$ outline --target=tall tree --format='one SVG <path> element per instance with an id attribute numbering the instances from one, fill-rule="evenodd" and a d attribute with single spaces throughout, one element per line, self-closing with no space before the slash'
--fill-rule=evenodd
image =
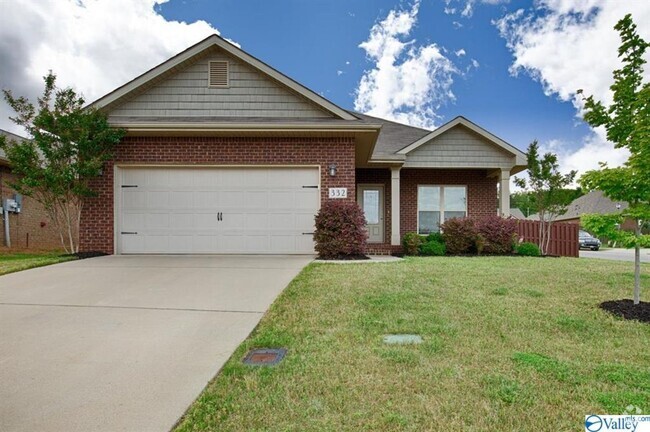
<path id="1" fill-rule="evenodd" d="M 586 226 L 597 234 L 613 236 L 628 247 L 635 247 L 634 305 L 640 303 L 640 249 L 643 245 L 650 244 L 650 240 L 640 232 L 644 223 L 650 220 L 650 82 L 643 83 L 644 59 L 645 52 L 650 45 L 640 37 L 629 13 L 613 27 L 619 32 L 621 39 L 618 55 L 622 62 L 622 68 L 613 71 L 614 82 L 610 88 L 613 93 L 613 103 L 608 106 L 590 96 L 584 99 L 585 103 L 584 120 L 594 127 L 603 126 L 607 133 L 607 139 L 615 144 L 615 148 L 626 148 L 631 155 L 622 167 L 611 168 L 605 163 L 601 163 L 601 169 L 590 171 L 584 174 L 579 182 L 588 190 L 598 189 L 611 199 L 617 201 L 626 201 L 630 205 L 618 217 L 600 218 L 593 216 L 585 217 L 584 221 Z M 629 217 L 636 222 L 634 233 L 631 237 L 623 231 L 613 229 L 618 220 Z"/>
<path id="2" fill-rule="evenodd" d="M 43 95 L 38 98 L 36 106 L 24 97 L 15 97 L 10 90 L 3 90 L 5 100 L 16 113 L 16 117 L 9 117 L 13 122 L 26 130 L 31 139 L 20 142 L 0 138 L 0 145 L 4 150 L 17 178 L 11 185 L 16 191 L 32 198 L 43 205 L 53 223 L 58 229 L 63 247 L 69 253 L 78 252 L 78 227 L 84 198 L 95 194 L 89 185 L 89 180 L 101 174 L 104 162 L 111 158 L 113 149 L 124 135 L 124 131 L 111 128 L 104 114 L 94 109 L 84 108 L 85 100 L 71 88 L 60 89 L 56 85 L 56 76 L 51 71 L 44 78 L 45 86 Z"/>
<path id="3" fill-rule="evenodd" d="M 528 167 L 527 172 L 528 178 L 515 177 L 514 183 L 531 195 L 533 207 L 538 214 L 540 219 L 539 244 L 540 250 L 544 255 L 548 254 L 548 250 L 550 243 L 552 225 L 555 219 L 567 211 L 567 206 L 571 201 L 571 196 L 565 193 L 565 189 L 574 182 L 577 171 L 571 171 L 565 175 L 560 172 L 557 155 L 549 152 L 540 157 L 539 148 L 537 141 L 533 141 L 529 146 L 526 154 Z"/>

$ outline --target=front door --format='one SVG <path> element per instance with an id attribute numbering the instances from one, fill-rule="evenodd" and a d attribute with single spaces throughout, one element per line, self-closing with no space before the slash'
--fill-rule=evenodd
<path id="1" fill-rule="evenodd" d="M 357 190 L 357 202 L 364 212 L 367 223 L 366 227 L 368 232 L 368 243 L 384 243 L 384 189 L 383 185 L 358 185 Z"/>

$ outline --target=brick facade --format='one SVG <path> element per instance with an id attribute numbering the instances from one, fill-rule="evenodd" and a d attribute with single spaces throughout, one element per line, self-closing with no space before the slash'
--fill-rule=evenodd
<path id="1" fill-rule="evenodd" d="M 208 165 L 321 165 L 321 198 L 322 202 L 328 199 L 328 187 L 348 187 L 349 199 L 354 201 L 355 181 L 355 147 L 354 138 L 312 138 L 204 137 L 126 137 L 117 147 L 114 159 L 105 165 L 103 176 L 94 181 L 93 188 L 99 195 L 85 201 L 80 226 L 80 251 L 89 251 L 114 252 L 113 220 L 114 164 Z M 337 173 L 335 177 L 328 176 L 328 166 L 333 163 L 337 165 Z"/>
<path id="2" fill-rule="evenodd" d="M 411 169 L 405 168 L 400 171 L 400 239 L 405 233 L 417 231 L 417 185 L 467 185 L 468 217 L 479 217 L 496 214 L 498 205 L 497 186 L 497 177 L 487 177 L 487 171 L 480 169 Z M 376 169 L 357 169 L 356 175 L 358 184 L 383 184 L 385 191 L 385 244 L 369 244 L 369 251 L 375 253 L 384 253 L 395 252 L 401 248 L 390 247 L 391 229 L 391 179 L 390 169 L 386 168 Z"/>
<path id="3" fill-rule="evenodd" d="M 12 250 L 17 249 L 22 250 L 26 249 L 35 250 L 53 250 L 62 249 L 60 238 L 58 232 L 49 219 L 42 205 L 29 197 L 23 197 L 22 209 L 20 214 L 10 213 L 9 218 L 11 246 Z M 9 183 L 15 182 L 15 175 L 11 173 L 11 168 L 4 166 L 0 166 L 0 198 L 4 199 L 13 197 L 15 192 L 9 185 Z M 5 243 L 4 226 L 0 228 L 0 247 L 4 247 Z"/>

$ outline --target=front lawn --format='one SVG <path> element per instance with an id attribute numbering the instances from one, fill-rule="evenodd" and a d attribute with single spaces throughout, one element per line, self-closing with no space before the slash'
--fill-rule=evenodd
<path id="1" fill-rule="evenodd" d="M 67 255 L 62 255 L 62 252 L 23 253 L 21 252 L 0 252 L 0 275 L 2 275 L 27 269 L 49 265 L 67 261 L 75 259 L 75 257 Z"/>
<path id="2" fill-rule="evenodd" d="M 583 430 L 585 413 L 620 414 L 631 404 L 650 414 L 650 325 L 632 321 L 623 321 L 596 308 L 601 301 L 631 297 L 634 271 L 631 263 L 581 259 L 499 257 L 489 258 L 441 258 L 410 258 L 401 263 L 357 265 L 311 264 L 297 277 L 274 304 L 252 336 L 244 342 L 178 425 L 178 431 L 322 430 L 329 431 L 459 430 L 542 431 Z M 288 347 L 288 354 L 282 363 L 274 368 L 258 368 L 241 365 L 242 357 L 253 347 Z M 389 346 L 382 343 L 383 334 L 414 333 L 423 336 L 424 344 L 415 346 Z M 643 265 L 644 300 L 650 295 L 649 265 Z"/>

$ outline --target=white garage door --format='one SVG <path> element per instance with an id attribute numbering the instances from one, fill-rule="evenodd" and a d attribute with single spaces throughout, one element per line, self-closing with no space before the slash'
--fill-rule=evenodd
<path id="1" fill-rule="evenodd" d="M 319 169 L 314 168 L 120 168 L 117 174 L 116 191 L 118 202 L 117 240 L 119 253 L 128 254 L 152 253 L 156 254 L 231 253 L 254 254 L 269 254 L 314 253 L 314 245 L 311 233 L 314 229 L 314 217 L 319 207 Z"/>

